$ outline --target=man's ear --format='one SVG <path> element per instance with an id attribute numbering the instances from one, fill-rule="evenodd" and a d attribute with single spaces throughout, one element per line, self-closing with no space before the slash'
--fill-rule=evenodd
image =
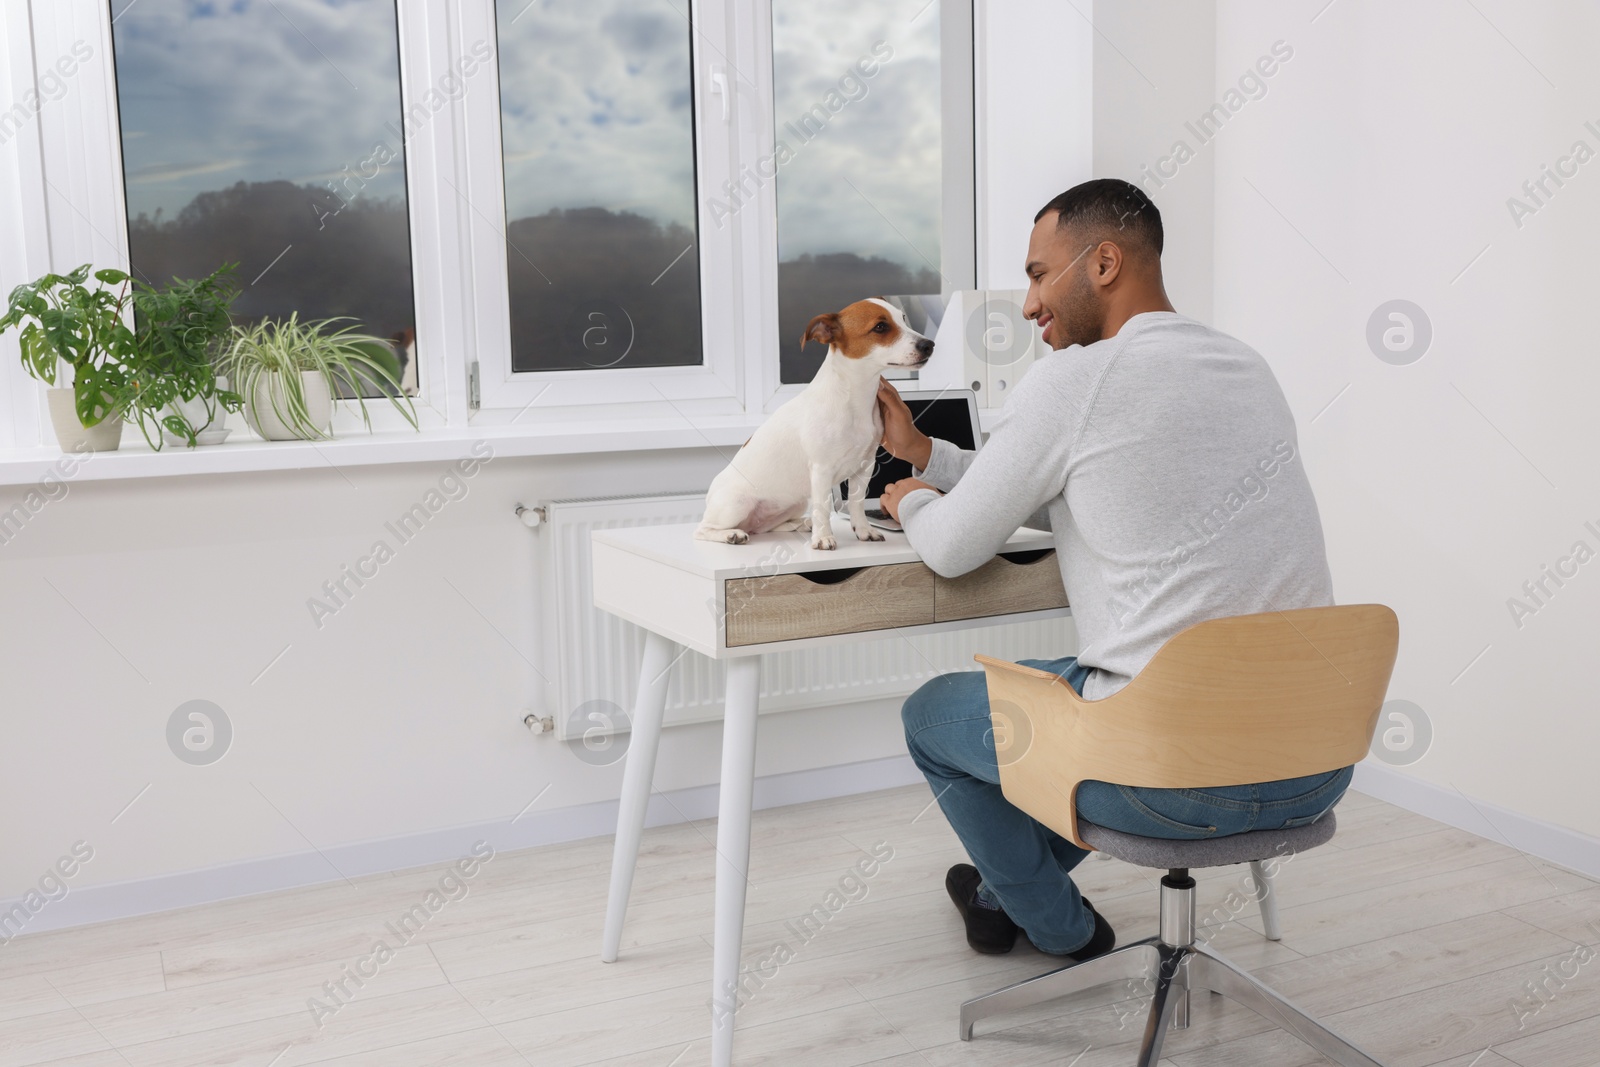
<path id="1" fill-rule="evenodd" d="M 826 346 L 832 345 L 841 335 L 840 319 L 837 313 L 817 315 L 809 323 L 801 339 L 802 349 L 808 341 L 815 341 Z"/>
<path id="2" fill-rule="evenodd" d="M 1124 264 L 1123 250 L 1114 242 L 1104 241 L 1091 252 L 1091 261 L 1089 265 L 1090 279 L 1092 283 L 1104 286 L 1113 283 L 1120 274 Z"/>

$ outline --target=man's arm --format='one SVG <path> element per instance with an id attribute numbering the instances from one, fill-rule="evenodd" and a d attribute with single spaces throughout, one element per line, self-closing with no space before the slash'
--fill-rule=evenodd
<path id="1" fill-rule="evenodd" d="M 951 490 L 971 465 L 977 454 L 975 450 L 963 450 L 947 440 L 931 438 L 916 429 L 908 408 L 892 385 L 884 381 L 880 383 L 880 405 L 884 418 L 884 446 L 893 454 L 913 465 L 913 479 L 926 483 L 943 492 Z M 1022 523 L 1033 528 L 1051 530 L 1047 507 L 1042 507 Z"/>
<path id="2" fill-rule="evenodd" d="M 949 441 L 935 438 L 931 440 L 930 456 L 925 467 L 919 468 L 913 463 L 913 478 L 926 482 L 942 491 L 947 492 L 954 487 L 970 466 L 977 455 L 977 451 L 961 449 Z"/>
<path id="3" fill-rule="evenodd" d="M 878 390 L 878 404 L 883 421 L 883 447 L 892 455 L 911 464 L 914 477 L 945 491 L 952 488 L 971 463 L 976 453 L 960 449 L 951 442 L 929 437 L 917 428 L 911 412 L 895 386 L 881 378 Z"/>
<path id="4" fill-rule="evenodd" d="M 922 488 L 908 493 L 896 503 L 899 520 L 913 546 L 936 573 L 949 577 L 966 573 L 988 561 L 1021 525 L 1037 523 L 1049 502 L 1063 491 L 1077 422 L 1063 407 L 1054 389 L 1020 389 L 1014 393 L 983 450 L 960 461 L 961 451 L 949 445 L 946 455 L 952 468 L 961 461 L 961 469 L 945 496 Z M 930 467 L 937 467 L 938 447 L 930 454 Z"/>

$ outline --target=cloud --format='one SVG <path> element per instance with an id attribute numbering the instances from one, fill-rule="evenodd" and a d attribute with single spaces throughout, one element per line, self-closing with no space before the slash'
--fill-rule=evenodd
<path id="1" fill-rule="evenodd" d="M 401 104 L 394 0 L 140 0 L 114 26 L 130 212 L 176 214 L 199 193 L 242 181 L 296 180 L 357 167 L 380 141 L 394 143 Z M 512 218 L 592 206 L 635 212 L 662 224 L 693 225 L 696 207 L 690 26 L 675 3 L 613 0 L 497 0 L 507 202 Z M 843 251 L 890 259 L 917 270 L 939 262 L 940 150 L 937 4 L 918 15 L 926 0 L 773 0 L 777 118 L 780 124 L 816 104 L 881 39 L 895 55 L 869 83 L 868 95 L 844 108 L 777 178 L 782 257 Z M 403 168 L 392 164 L 364 188 L 364 197 L 404 197 Z M 428 86 L 410 86 L 413 103 Z"/>
<path id="2" fill-rule="evenodd" d="M 855 0 L 773 0 L 775 110 L 779 127 L 813 107 L 880 40 L 893 49 L 893 56 L 867 84 L 867 96 L 844 107 L 814 140 L 802 147 L 791 142 L 796 159 L 778 173 L 779 258 L 843 251 L 888 259 L 914 269 L 939 268 L 941 149 L 938 4 L 912 21 L 927 1 L 862 4 Z"/>
<path id="3" fill-rule="evenodd" d="M 235 0 L 202 4 L 193 0 L 143 0 L 125 11 L 114 26 L 119 104 L 124 129 L 138 135 L 123 138 L 131 215 L 163 209 L 170 218 L 198 194 L 239 181 L 296 180 L 303 174 L 332 172 L 361 163 L 379 140 L 393 139 L 384 124 L 398 121 L 400 105 L 395 7 L 392 0 Z M 395 166 L 368 186 L 368 196 L 404 195 L 403 175 Z M 142 180 L 175 159 L 186 165 L 157 181 Z M 207 159 L 236 161 L 208 172 L 197 167 Z"/>
<path id="4" fill-rule="evenodd" d="M 127 180 L 128 184 L 145 184 L 161 182 L 176 182 L 182 179 L 221 172 L 238 171 L 246 161 L 239 159 L 230 159 L 208 163 L 184 164 L 153 164 L 128 171 Z"/>
<path id="5" fill-rule="evenodd" d="M 693 225 L 695 206 L 689 22 L 663 0 L 542 0 L 514 23 L 510 21 L 526 0 L 499 0 L 502 116 L 508 210 L 514 219 L 543 213 L 551 209 L 596 206 L 639 213 L 658 222 Z"/>

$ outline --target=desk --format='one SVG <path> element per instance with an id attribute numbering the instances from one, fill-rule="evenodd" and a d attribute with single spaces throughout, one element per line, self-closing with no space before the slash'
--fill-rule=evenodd
<path id="1" fill-rule="evenodd" d="M 595 605 L 647 630 L 625 764 L 601 956 L 606 963 L 616 960 L 653 778 L 671 667 L 685 647 L 727 663 L 717 839 L 712 998 L 712 1064 L 730 1066 L 747 881 L 755 752 L 760 653 L 897 634 L 910 635 L 1055 617 L 1069 613 L 1050 534 L 1029 529 L 1017 530 L 994 560 L 960 579 L 941 578 L 923 564 L 902 533 L 886 533 L 884 542 L 858 542 L 843 516 L 834 516 L 837 550 L 812 550 L 806 533 L 762 534 L 739 546 L 694 540 L 695 523 L 601 530 L 592 533 L 593 599 Z"/>

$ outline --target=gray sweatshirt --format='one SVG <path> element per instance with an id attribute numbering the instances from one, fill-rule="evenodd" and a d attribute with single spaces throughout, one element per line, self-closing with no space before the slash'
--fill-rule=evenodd
<path id="1" fill-rule="evenodd" d="M 1102 699 L 1125 685 L 1170 637 L 1193 623 L 1219 617 L 1334 603 L 1318 509 L 1301 460 L 1292 413 L 1267 362 L 1242 342 L 1175 312 L 1136 315 L 1112 338 L 1047 354 L 1016 384 L 980 453 L 936 439 L 927 470 L 915 475 L 947 493 L 920 490 L 904 497 L 898 513 L 909 540 L 936 573 L 957 576 L 986 563 L 1020 525 L 1051 530 L 1080 641 L 1079 662 L 1091 669 L 1083 695 Z"/>

